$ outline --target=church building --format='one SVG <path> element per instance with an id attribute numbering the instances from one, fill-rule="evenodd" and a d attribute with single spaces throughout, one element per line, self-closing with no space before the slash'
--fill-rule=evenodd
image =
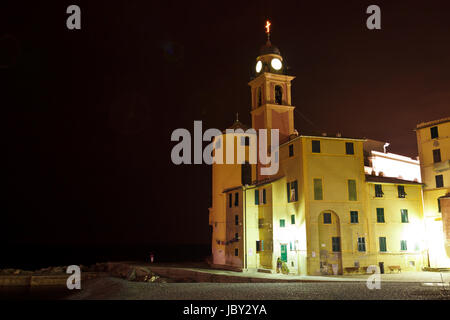
<path id="1" fill-rule="evenodd" d="M 267 30 L 268 38 L 255 62 L 255 76 L 250 82 L 252 129 L 279 129 L 278 173 L 267 176 L 260 174 L 261 163 L 249 164 L 251 134 L 225 133 L 216 139 L 216 149 L 230 146 L 236 151 L 241 147 L 245 155 L 244 161 L 231 163 L 212 163 L 212 205 L 209 211 L 209 223 L 212 227 L 212 263 L 215 267 L 244 271 L 277 272 L 277 260 L 282 260 L 284 270 L 291 274 L 310 275 L 364 273 L 370 265 L 379 266 L 382 272 L 419 271 L 424 267 L 443 266 L 449 261 L 448 240 L 443 239 L 444 217 L 436 199 L 448 197 L 450 203 L 449 151 L 450 119 L 417 126 L 420 160 L 385 152 L 387 143 L 362 138 L 323 134 L 319 135 L 304 134 L 294 128 L 294 109 L 291 96 L 291 82 L 296 78 L 288 73 L 280 50 L 271 43 L 268 23 Z M 438 140 L 441 151 L 439 165 L 431 160 Z M 432 138 L 429 131 L 435 124 L 440 126 L 440 136 Z M 248 127 L 237 120 L 230 129 L 246 131 Z M 430 251 L 429 231 L 434 233 L 434 249 Z M 439 172 L 443 172 L 443 179 L 439 178 Z"/>

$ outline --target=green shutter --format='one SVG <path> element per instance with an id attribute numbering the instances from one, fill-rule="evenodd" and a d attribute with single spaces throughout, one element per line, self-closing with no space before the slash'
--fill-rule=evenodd
<path id="1" fill-rule="evenodd" d="M 323 200 L 322 183 L 322 179 L 314 179 L 314 200 Z"/>
<path id="2" fill-rule="evenodd" d="M 402 251 L 406 251 L 407 249 L 407 241 L 405 240 L 401 240 L 401 249 Z"/>
<path id="3" fill-rule="evenodd" d="M 335 252 L 339 252 L 341 251 L 340 246 L 340 237 L 332 237 L 332 251 Z"/>
<path id="4" fill-rule="evenodd" d="M 387 250 L 386 241 L 386 237 L 379 237 L 379 240 L 380 252 L 386 252 Z"/>
<path id="5" fill-rule="evenodd" d="M 257 188 L 255 191 L 255 205 L 259 205 L 259 191 Z"/>
<path id="6" fill-rule="evenodd" d="M 348 187 L 349 201 L 356 201 L 357 199 L 356 181 L 354 180 L 348 180 Z"/>
<path id="7" fill-rule="evenodd" d="M 406 209 L 401 209 L 401 219 L 402 223 L 407 223 L 409 222 L 408 215 L 408 210 Z"/>
<path id="8" fill-rule="evenodd" d="M 377 223 L 383 223 L 385 222 L 384 215 L 384 208 L 377 208 Z"/>
<path id="9" fill-rule="evenodd" d="M 291 224 L 295 224 L 295 215 L 291 215 Z"/>
<path id="10" fill-rule="evenodd" d="M 262 203 L 265 204 L 266 204 L 266 189 L 263 189 L 263 199 Z"/>
<path id="11" fill-rule="evenodd" d="M 280 227 L 285 227 L 285 220 L 284 219 L 280 219 Z"/>
<path id="12" fill-rule="evenodd" d="M 358 211 L 352 211 L 350 212 L 351 214 L 351 223 L 358 223 Z"/>

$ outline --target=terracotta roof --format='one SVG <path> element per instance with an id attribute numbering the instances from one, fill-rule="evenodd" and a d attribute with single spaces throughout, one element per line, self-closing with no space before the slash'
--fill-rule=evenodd
<path id="1" fill-rule="evenodd" d="M 271 178 L 270 178 L 258 181 L 254 181 L 249 187 L 256 187 L 270 183 L 274 182 L 284 177 L 285 176 L 279 176 Z M 223 194 L 224 193 L 242 188 L 243 186 L 241 185 L 239 186 L 237 186 L 229 188 L 223 190 Z"/>
<path id="2" fill-rule="evenodd" d="M 371 175 L 366 174 L 365 177 L 367 182 L 375 182 L 384 183 L 403 184 L 409 184 L 422 185 L 424 184 L 416 181 L 405 180 L 397 178 L 392 177 L 388 177 Z"/>
<path id="3" fill-rule="evenodd" d="M 416 126 L 416 130 L 418 129 L 422 129 L 428 127 L 440 124 L 448 122 L 450 122 L 450 117 L 445 117 L 447 118 L 444 118 L 432 121 L 425 122 L 421 123 Z"/>
<path id="4" fill-rule="evenodd" d="M 243 129 L 244 131 L 250 128 L 238 120 L 235 120 L 235 121 L 232 126 L 226 129 L 232 129 L 234 130 L 239 129 Z"/>

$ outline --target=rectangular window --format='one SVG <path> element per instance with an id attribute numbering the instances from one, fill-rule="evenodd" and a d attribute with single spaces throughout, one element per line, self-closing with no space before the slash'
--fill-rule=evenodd
<path id="1" fill-rule="evenodd" d="M 256 241 L 256 251 L 259 252 L 264 251 L 264 241 L 262 240 L 258 240 L 260 241 Z"/>
<path id="2" fill-rule="evenodd" d="M 440 149 L 434 149 L 433 152 L 433 162 L 436 163 L 441 162 L 441 154 Z"/>
<path id="3" fill-rule="evenodd" d="M 235 233 L 235 239 L 238 240 L 239 240 L 239 236 L 238 233 Z"/>
<path id="4" fill-rule="evenodd" d="M 235 225 L 239 225 L 239 215 L 235 215 Z"/>
<path id="5" fill-rule="evenodd" d="M 340 241 L 340 237 L 332 237 L 332 251 L 335 252 L 340 252 L 341 250 Z"/>
<path id="6" fill-rule="evenodd" d="M 295 215 L 291 215 L 291 224 L 295 224 Z"/>
<path id="7" fill-rule="evenodd" d="M 312 140 L 312 152 L 315 153 L 320 153 L 321 151 L 320 145 L 320 141 L 318 140 Z"/>
<path id="8" fill-rule="evenodd" d="M 289 157 L 290 157 L 294 156 L 294 145 L 292 144 L 290 145 L 289 146 Z"/>
<path id="9" fill-rule="evenodd" d="M 357 199 L 356 181 L 354 180 L 348 180 L 348 191 L 349 201 L 356 201 Z"/>
<path id="10" fill-rule="evenodd" d="M 375 209 L 377 210 L 377 223 L 385 223 L 384 210 L 384 208 L 379 208 Z"/>
<path id="11" fill-rule="evenodd" d="M 234 203 L 235 207 L 239 206 L 239 193 L 235 193 L 235 202 Z"/>
<path id="12" fill-rule="evenodd" d="M 287 184 L 288 202 L 293 202 L 298 201 L 298 185 L 297 180 Z"/>
<path id="13" fill-rule="evenodd" d="M 438 138 L 439 134 L 438 136 L 438 127 L 436 126 L 434 127 L 432 127 L 430 128 L 431 138 L 432 139 Z"/>
<path id="14" fill-rule="evenodd" d="M 263 192 L 262 203 L 265 204 L 266 204 L 266 189 L 263 189 L 262 192 Z"/>
<path id="15" fill-rule="evenodd" d="M 349 155 L 354 155 L 354 144 L 351 142 L 346 142 L 346 154 Z"/>
<path id="16" fill-rule="evenodd" d="M 407 223 L 409 222 L 408 215 L 408 210 L 406 209 L 401 209 L 401 219 L 402 223 Z"/>
<path id="17" fill-rule="evenodd" d="M 379 244 L 380 252 L 386 252 L 387 250 L 386 241 L 386 237 L 379 237 Z"/>
<path id="18" fill-rule="evenodd" d="M 401 240 L 401 251 L 406 251 L 407 249 L 407 240 Z"/>
<path id="19" fill-rule="evenodd" d="M 356 223 L 360 222 L 358 220 L 358 211 L 350 211 L 350 212 L 351 223 Z"/>
<path id="20" fill-rule="evenodd" d="M 298 200 L 298 185 L 297 180 L 291 183 L 291 198 L 293 202 Z"/>
<path id="21" fill-rule="evenodd" d="M 285 227 L 285 220 L 284 219 L 280 219 L 280 227 L 283 228 Z"/>
<path id="22" fill-rule="evenodd" d="M 384 194 L 382 190 L 382 185 L 380 184 L 375 184 L 375 197 L 383 197 Z"/>
<path id="23" fill-rule="evenodd" d="M 407 194 L 406 195 L 405 188 L 404 186 L 399 186 L 401 185 L 397 186 L 398 190 L 398 197 L 401 198 L 405 198 Z"/>
<path id="24" fill-rule="evenodd" d="M 228 198 L 229 196 L 229 208 L 233 207 L 232 206 L 232 193 L 229 193 Z"/>
<path id="25" fill-rule="evenodd" d="M 322 180 L 323 179 L 314 179 L 314 200 L 323 200 Z"/>
<path id="26" fill-rule="evenodd" d="M 441 207 L 440 198 L 437 199 L 438 205 L 438 212 L 441 212 Z"/>
<path id="27" fill-rule="evenodd" d="M 290 241 L 290 251 L 293 251 L 293 243 L 294 242 Z"/>
<path id="28" fill-rule="evenodd" d="M 259 205 L 259 190 L 257 189 L 255 189 L 255 205 Z"/>
<path id="29" fill-rule="evenodd" d="M 326 224 L 330 224 L 332 223 L 331 218 L 331 213 L 324 213 L 323 216 L 323 223 Z"/>
<path id="30" fill-rule="evenodd" d="M 291 202 L 290 199 L 291 199 L 290 196 L 290 184 L 291 183 L 287 182 L 287 202 Z"/>
<path id="31" fill-rule="evenodd" d="M 364 252 L 366 251 L 365 238 L 366 237 L 358 237 L 358 251 L 360 252 Z"/>
<path id="32" fill-rule="evenodd" d="M 235 256 L 238 256 L 239 255 L 239 251 L 238 248 L 235 248 Z"/>
<path id="33" fill-rule="evenodd" d="M 436 184 L 436 188 L 440 188 L 444 187 L 443 176 L 444 175 L 437 175 L 435 176 Z"/>

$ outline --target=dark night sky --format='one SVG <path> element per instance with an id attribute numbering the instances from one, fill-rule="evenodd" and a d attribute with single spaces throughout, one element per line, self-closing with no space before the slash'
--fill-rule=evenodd
<path id="1" fill-rule="evenodd" d="M 320 1 L 313 5 L 303 1 L 235 1 L 2 1 L 0 9 L 1 106 L 3 127 L 3 193 L 0 241 L 8 243 L 74 244 L 145 243 L 205 243 L 209 242 L 208 211 L 210 204 L 211 171 L 207 165 L 175 166 L 170 162 L 171 134 L 175 128 L 186 128 L 193 132 L 193 120 L 203 120 L 204 128 L 224 128 L 231 125 L 237 111 L 244 123 L 250 124 L 250 96 L 248 83 L 260 46 L 265 43 L 264 22 L 269 17 L 272 22 L 272 42 L 278 46 L 296 78 L 293 83 L 293 104 L 314 126 L 296 114 L 296 128 L 301 132 L 313 130 L 390 141 L 392 151 L 416 157 L 415 126 L 418 122 L 449 116 L 450 87 L 450 6 L 448 1 L 399 1 Z M 382 31 L 369 31 L 365 26 L 367 5 L 377 3 L 382 9 Z M 66 30 L 66 7 L 77 3 L 82 9 L 82 31 Z"/>

